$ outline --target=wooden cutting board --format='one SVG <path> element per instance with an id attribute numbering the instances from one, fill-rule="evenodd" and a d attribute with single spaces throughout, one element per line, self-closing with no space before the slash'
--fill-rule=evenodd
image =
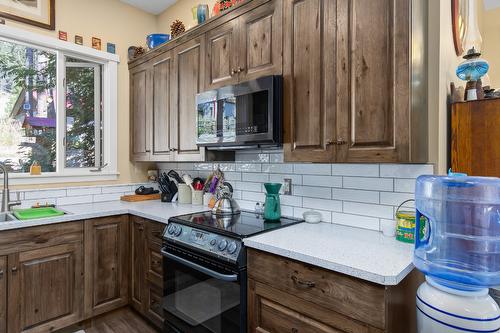
<path id="1" fill-rule="evenodd" d="M 123 201 L 131 202 L 135 202 L 151 200 L 156 200 L 160 199 L 160 193 L 156 193 L 158 194 L 139 195 L 125 195 L 120 198 Z"/>

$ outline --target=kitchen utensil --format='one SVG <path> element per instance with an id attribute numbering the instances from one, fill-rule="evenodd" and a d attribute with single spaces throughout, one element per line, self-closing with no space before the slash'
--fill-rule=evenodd
<path id="1" fill-rule="evenodd" d="M 176 171 L 172 170 L 170 170 L 167 175 L 174 180 L 179 184 L 184 183 L 184 182 L 180 176 Z"/>
<path id="2" fill-rule="evenodd" d="M 178 202 L 181 204 L 191 204 L 192 202 L 192 191 L 190 187 L 186 184 L 183 183 L 178 185 Z"/>
<path id="3" fill-rule="evenodd" d="M 321 222 L 321 217 L 322 219 L 321 213 L 318 212 L 313 210 L 310 210 L 303 213 L 303 217 L 305 221 L 305 222 L 315 224 Z"/>
<path id="4" fill-rule="evenodd" d="M 205 206 L 209 206 L 210 204 L 211 199 L 213 198 L 213 194 L 206 192 L 205 194 L 204 192 L 203 201 L 203 205 Z M 216 201 L 212 202 L 215 203 L 215 202 Z M 213 209 L 213 206 L 212 207 Z"/>
<path id="5" fill-rule="evenodd" d="M 144 195 L 155 194 L 159 193 L 159 191 L 153 189 L 155 188 L 151 187 L 139 186 L 135 191 L 136 194 L 139 195 Z"/>
<path id="6" fill-rule="evenodd" d="M 264 186 L 267 192 L 265 201 L 264 214 L 264 219 L 267 221 L 278 221 L 281 217 L 281 212 L 279 192 L 282 185 L 279 183 L 265 183 Z"/>
<path id="7" fill-rule="evenodd" d="M 193 184 L 193 180 L 190 175 L 186 174 L 185 173 L 182 177 L 182 178 L 186 184 L 190 187 L 193 192 L 194 190 L 194 188 L 192 184 Z"/>
<path id="8" fill-rule="evenodd" d="M 170 36 L 169 34 L 165 34 L 155 33 L 156 34 L 151 34 L 147 36 L 147 44 L 150 50 L 170 40 Z"/>

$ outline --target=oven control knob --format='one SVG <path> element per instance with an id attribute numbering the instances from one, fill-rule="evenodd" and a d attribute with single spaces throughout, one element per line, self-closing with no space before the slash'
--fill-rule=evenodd
<path id="1" fill-rule="evenodd" d="M 221 240 L 219 243 L 218 248 L 220 251 L 224 251 L 226 248 L 228 244 L 226 240 Z"/>
<path id="2" fill-rule="evenodd" d="M 217 244 L 217 240 L 216 239 L 212 239 L 210 242 L 210 243 L 211 246 L 215 246 Z"/>
<path id="3" fill-rule="evenodd" d="M 227 250 L 229 254 L 234 254 L 236 252 L 237 248 L 237 246 L 235 242 L 233 241 L 229 243 L 228 248 Z"/>
<path id="4" fill-rule="evenodd" d="M 178 226 L 175 231 L 175 236 L 178 237 L 182 234 L 182 227 Z"/>
<path id="5" fill-rule="evenodd" d="M 169 235 L 173 235 L 175 233 L 176 227 L 175 225 L 171 225 L 169 226 L 167 231 Z"/>

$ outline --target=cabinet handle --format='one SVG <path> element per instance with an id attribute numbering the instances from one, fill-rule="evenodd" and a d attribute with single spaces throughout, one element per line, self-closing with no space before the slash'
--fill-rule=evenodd
<path id="1" fill-rule="evenodd" d="M 342 145 L 347 144 L 347 142 L 341 138 L 339 138 L 336 142 L 335 144 L 338 145 Z"/>
<path id="2" fill-rule="evenodd" d="M 0 278 L 3 278 L 4 274 L 4 270 L 2 269 L 0 269 Z"/>
<path id="3" fill-rule="evenodd" d="M 171 151 L 173 152 L 175 152 L 179 149 L 175 148 L 172 148 Z"/>
<path id="4" fill-rule="evenodd" d="M 237 72 L 237 70 L 233 69 L 232 69 L 230 73 L 230 76 L 232 76 L 236 74 Z"/>
<path id="5" fill-rule="evenodd" d="M 237 73 L 239 73 L 243 72 L 245 68 L 243 67 L 239 67 L 237 71 Z"/>
<path id="6" fill-rule="evenodd" d="M 334 141 L 330 139 L 331 140 L 328 140 L 326 141 L 326 145 L 329 146 L 335 144 L 335 142 Z"/>
<path id="7" fill-rule="evenodd" d="M 299 332 L 297 328 L 292 328 L 291 332 L 294 333 L 298 333 Z"/>
<path id="8" fill-rule="evenodd" d="M 18 269 L 15 265 L 14 267 L 12 267 L 11 271 L 13 272 L 11 273 L 16 273 Z"/>
<path id="9" fill-rule="evenodd" d="M 293 275 L 292 274 L 291 278 L 294 283 L 299 286 L 305 288 L 311 288 L 315 287 L 315 282 L 311 281 L 305 281 L 298 278 L 297 276 Z"/>

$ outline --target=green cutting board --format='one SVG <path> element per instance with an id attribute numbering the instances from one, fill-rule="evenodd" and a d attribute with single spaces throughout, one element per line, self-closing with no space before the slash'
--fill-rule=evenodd
<path id="1" fill-rule="evenodd" d="M 25 220 L 38 219 L 58 216 L 65 215 L 64 211 L 62 211 L 52 207 L 43 207 L 39 208 L 34 208 L 14 210 L 13 214 L 14 214 L 17 219 L 21 220 Z"/>

